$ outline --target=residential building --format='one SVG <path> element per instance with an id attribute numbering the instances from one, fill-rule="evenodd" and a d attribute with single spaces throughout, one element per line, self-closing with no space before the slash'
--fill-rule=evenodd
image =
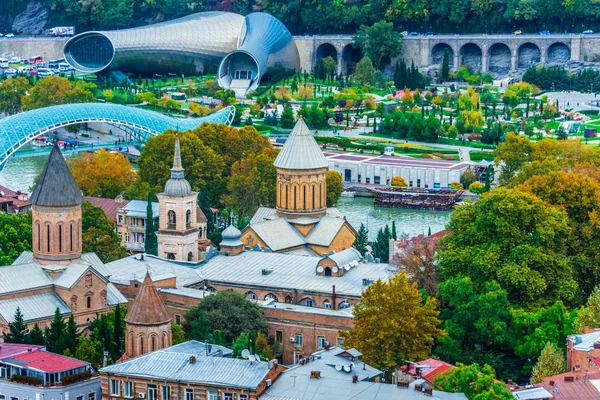
<path id="1" fill-rule="evenodd" d="M 402 386 L 403 384 L 407 387 L 412 383 L 418 380 L 422 380 L 422 386 L 427 390 L 433 390 L 433 380 L 440 374 L 454 368 L 454 365 L 447 363 L 443 361 L 430 358 L 419 362 L 409 362 L 395 369 L 392 378 L 392 383 Z"/>
<path id="2" fill-rule="evenodd" d="M 412 400 L 423 399 L 452 400 L 467 399 L 463 393 L 448 393 L 432 390 L 425 393 L 417 382 L 408 387 L 380 383 L 383 372 L 361 361 L 362 354 L 355 349 L 345 349 L 335 347 L 316 352 L 299 364 L 283 372 L 263 396 L 259 397 L 260 400 L 327 400 L 331 399 L 342 400 L 360 399 L 371 400 Z"/>
<path id="3" fill-rule="evenodd" d="M 458 182 L 466 170 L 473 167 L 472 163 L 464 161 L 422 159 L 409 157 L 387 156 L 376 154 L 350 154 L 345 152 L 328 150 L 323 152 L 328 162 L 329 168 L 340 173 L 346 186 L 354 184 L 389 186 L 392 178 L 396 176 L 402 177 L 409 187 L 422 188 L 449 188 L 452 182 Z"/>
<path id="4" fill-rule="evenodd" d="M 274 163 L 277 170 L 276 209 L 260 207 L 244 230 L 241 240 L 245 245 L 252 247 L 256 246 L 275 252 L 316 256 L 327 254 L 332 251 L 339 252 L 352 246 L 356 233 L 354 229 L 335 207 L 327 207 L 326 190 L 326 174 L 329 164 L 303 119 L 300 118 L 283 146 Z"/>
<path id="5" fill-rule="evenodd" d="M 151 400 L 197 400 L 201 399 L 212 400 L 255 400 L 275 381 L 283 369 L 277 363 L 246 359 L 233 359 L 231 350 L 225 347 L 194 341 L 190 341 L 141 355 L 101 369 L 103 400 L 141 398 Z"/>
<path id="6" fill-rule="evenodd" d="M 510 381 L 506 385 L 513 395 L 515 399 L 522 400 L 578 400 L 582 399 L 589 400 L 600 400 L 600 370 L 596 367 L 592 367 L 584 370 L 573 371 L 551 376 L 544 378 L 542 382 L 534 385 L 520 386 Z"/>
<path id="7" fill-rule="evenodd" d="M 571 335 L 567 337 L 567 371 L 575 371 L 586 370 L 591 367 L 600 367 L 600 329 L 591 329 L 586 327 L 583 334 Z"/>
<path id="8" fill-rule="evenodd" d="M 124 200 L 122 196 L 119 195 L 114 199 L 96 197 L 88 196 L 84 196 L 84 200 L 90 202 L 94 207 L 100 207 L 103 211 L 107 218 L 113 222 L 115 226 L 115 231 L 118 232 L 117 225 L 117 210 L 126 206 L 131 200 Z"/>
<path id="9" fill-rule="evenodd" d="M 31 207 L 31 202 L 27 194 L 20 191 L 15 192 L 10 189 L 0 185 L 0 211 L 8 214 L 21 213 L 26 213 L 30 211 Z"/>
<path id="10" fill-rule="evenodd" d="M 77 400 L 97 400 L 101 399 L 100 384 L 100 377 L 96 375 L 89 363 L 49 352 L 42 346 L 19 344 L 1 343 L 0 348 L 0 400 L 25 400 L 29 399 L 60 400 L 70 399 Z"/>
<path id="11" fill-rule="evenodd" d="M 199 255 L 198 243 L 200 232 L 197 214 L 197 200 L 198 192 L 192 191 L 190 183 L 185 179 L 181 159 L 179 137 L 176 135 L 175 144 L 173 166 L 171 170 L 171 178 L 166 182 L 163 193 L 157 194 L 159 202 L 159 228 L 156 232 L 158 243 L 158 255 L 163 258 L 182 261 L 199 261 Z"/>
<path id="12" fill-rule="evenodd" d="M 138 253 L 144 251 L 145 236 L 147 220 L 147 201 L 132 200 L 116 210 L 116 223 L 117 235 L 121 241 L 121 245 L 132 253 Z M 153 223 L 157 223 L 159 216 L 159 204 L 153 201 L 152 205 L 153 219 Z"/>
<path id="13" fill-rule="evenodd" d="M 83 328 L 99 313 L 104 313 L 127 301 L 108 279 L 109 272 L 95 253 L 82 254 L 81 209 L 83 198 L 67 166 L 58 146 L 55 145 L 42 172 L 31 197 L 32 205 L 32 244 L 33 252 L 23 252 L 11 266 L 0 267 L 0 335 L 8 331 L 8 323 L 13 322 L 16 309 L 20 309 L 28 326 L 38 323 L 42 329 L 49 324 L 53 317 L 56 309 L 65 316 L 73 313 L 76 323 Z"/>

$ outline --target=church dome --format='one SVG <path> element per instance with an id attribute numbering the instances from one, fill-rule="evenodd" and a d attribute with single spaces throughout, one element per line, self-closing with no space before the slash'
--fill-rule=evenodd
<path id="1" fill-rule="evenodd" d="M 219 246 L 234 247 L 243 245 L 240 239 L 241 239 L 242 232 L 232 225 L 231 225 L 222 232 L 222 237 L 223 239 Z"/>

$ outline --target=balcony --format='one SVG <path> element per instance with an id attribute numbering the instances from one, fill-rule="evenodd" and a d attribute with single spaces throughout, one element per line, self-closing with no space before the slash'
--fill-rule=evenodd
<path id="1" fill-rule="evenodd" d="M 141 233 L 145 233 L 146 226 L 136 225 L 127 225 L 127 228 L 130 233 L 135 232 Z"/>
<path id="2" fill-rule="evenodd" d="M 127 242 L 126 245 L 126 249 L 130 251 L 141 252 L 145 251 L 144 250 L 144 242 L 136 243 Z"/>

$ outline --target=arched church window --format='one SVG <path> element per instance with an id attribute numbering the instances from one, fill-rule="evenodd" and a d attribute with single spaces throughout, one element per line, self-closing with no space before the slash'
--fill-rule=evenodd
<path id="1" fill-rule="evenodd" d="M 167 214 L 168 216 L 168 228 L 171 229 L 175 229 L 176 227 L 176 215 L 175 211 L 171 210 L 169 210 Z"/>
<path id="2" fill-rule="evenodd" d="M 167 259 L 170 260 L 175 260 L 175 254 L 171 253 L 167 253 Z"/>
<path id="3" fill-rule="evenodd" d="M 326 267 L 324 270 L 324 276 L 330 276 L 328 277 L 332 276 L 332 271 L 330 267 Z"/>
<path id="4" fill-rule="evenodd" d="M 70 252 L 73 252 L 73 225 L 71 222 L 70 227 Z"/>
<path id="5" fill-rule="evenodd" d="M 194 253 L 190 252 L 188 254 L 188 261 L 193 261 L 193 254 Z"/>
<path id="6" fill-rule="evenodd" d="M 86 301 L 88 310 L 89 309 L 91 308 L 91 304 L 92 298 L 91 296 L 87 296 Z"/>
<path id="7" fill-rule="evenodd" d="M 47 237 L 47 252 L 50 253 L 51 249 L 51 241 L 50 239 L 51 235 L 50 230 L 50 226 L 48 223 L 46 226 L 47 233 L 46 231 Z"/>
<path id="8" fill-rule="evenodd" d="M 41 227 L 39 221 L 37 224 L 37 237 L 38 251 L 41 251 Z"/>
<path id="9" fill-rule="evenodd" d="M 329 300 L 325 300 L 323 303 L 323 308 L 326 309 L 332 309 L 332 305 L 330 301 Z"/>
<path id="10" fill-rule="evenodd" d="M 63 228 L 62 224 L 59 224 L 58 227 L 58 235 L 59 249 L 59 253 L 62 253 L 63 251 L 63 245 L 62 241 L 63 237 Z"/>
<path id="11" fill-rule="evenodd" d="M 192 222 L 192 215 L 191 210 L 187 210 L 186 213 L 186 228 L 190 229 Z"/>

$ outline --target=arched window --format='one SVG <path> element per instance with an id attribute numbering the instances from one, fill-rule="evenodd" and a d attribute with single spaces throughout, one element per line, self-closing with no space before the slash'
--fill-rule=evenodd
<path id="1" fill-rule="evenodd" d="M 192 215 L 191 210 L 187 210 L 186 213 L 186 228 L 190 229 L 192 222 Z"/>
<path id="2" fill-rule="evenodd" d="M 248 292 L 246 292 L 245 296 L 247 297 L 245 298 L 252 300 L 256 300 L 257 298 L 256 294 L 254 292 L 250 291 Z"/>
<path id="3" fill-rule="evenodd" d="M 306 186 L 304 186 L 302 187 L 303 193 L 303 200 L 302 209 L 306 209 L 305 210 L 308 208 L 307 205 L 307 199 Z"/>
<path id="4" fill-rule="evenodd" d="M 288 186 L 286 183 L 285 188 L 284 202 L 283 207 L 286 208 L 287 208 L 289 203 L 288 194 Z"/>
<path id="5" fill-rule="evenodd" d="M 324 201 L 324 199 L 326 199 L 325 187 L 323 183 L 320 183 L 320 207 L 324 207 L 326 205 Z"/>
<path id="6" fill-rule="evenodd" d="M 167 253 L 167 259 L 171 260 L 175 260 L 175 254 L 171 253 Z"/>
<path id="7" fill-rule="evenodd" d="M 194 253 L 190 252 L 188 254 L 188 261 L 193 261 L 193 254 Z"/>
<path id="8" fill-rule="evenodd" d="M 70 252 L 73 252 L 73 223 L 71 223 L 70 226 Z"/>
<path id="9" fill-rule="evenodd" d="M 139 355 L 145 354 L 144 353 L 144 340 L 143 336 L 140 336 L 139 339 L 140 346 L 139 347 Z"/>
<path id="10" fill-rule="evenodd" d="M 168 228 L 171 229 L 175 229 L 176 227 L 176 215 L 175 211 L 171 210 L 169 210 L 168 213 Z"/>
<path id="11" fill-rule="evenodd" d="M 48 224 L 46 225 L 47 235 L 47 252 L 50 253 L 51 249 L 51 242 L 50 238 L 51 236 L 50 229 L 50 225 Z"/>
<path id="12" fill-rule="evenodd" d="M 59 224 L 58 227 L 58 235 L 59 249 L 59 253 L 62 253 L 63 251 L 62 241 L 63 235 L 63 228 L 62 224 Z"/>
<path id="13" fill-rule="evenodd" d="M 203 239 L 203 228 L 199 228 L 199 239 Z"/>
<path id="14" fill-rule="evenodd" d="M 279 301 L 278 300 L 276 296 L 271 293 L 267 294 L 264 298 L 264 300 L 274 299 L 275 302 Z"/>
<path id="15" fill-rule="evenodd" d="M 313 209 L 317 208 L 316 191 L 316 185 L 312 185 L 312 207 Z"/>
<path id="16" fill-rule="evenodd" d="M 37 224 L 37 237 L 38 251 L 41 251 L 41 227 L 39 221 Z"/>
<path id="17" fill-rule="evenodd" d="M 130 334 L 130 354 L 133 356 L 135 353 L 135 349 L 134 338 L 133 334 Z"/>
<path id="18" fill-rule="evenodd" d="M 87 296 L 86 300 L 87 308 L 89 309 L 91 308 L 91 304 L 92 298 L 91 296 Z"/>
<path id="19" fill-rule="evenodd" d="M 332 276 L 332 272 L 330 267 L 326 267 L 324 270 L 324 276 L 330 276 L 328 277 Z"/>
<path id="20" fill-rule="evenodd" d="M 298 187 L 294 186 L 293 191 L 293 198 L 292 209 L 296 210 L 297 209 L 296 206 L 297 192 L 297 188 Z"/>
<path id="21" fill-rule="evenodd" d="M 340 303 L 338 307 L 339 310 L 347 308 L 351 305 L 345 301 L 344 301 Z"/>
<path id="22" fill-rule="evenodd" d="M 300 305 L 306 306 L 309 307 L 313 307 L 315 306 L 314 301 L 310 298 L 304 298 L 304 299 L 300 301 Z"/>
<path id="23" fill-rule="evenodd" d="M 332 305 L 330 301 L 329 300 L 325 300 L 323 303 L 323 308 L 326 309 L 332 309 Z"/>
<path id="24" fill-rule="evenodd" d="M 149 351 L 155 351 L 156 349 L 156 338 L 155 336 L 151 336 L 151 350 Z"/>
<path id="25" fill-rule="evenodd" d="M 285 303 L 292 304 L 293 302 L 293 300 L 291 296 L 286 296 L 285 299 Z"/>
<path id="26" fill-rule="evenodd" d="M 162 334 L 162 348 L 166 348 L 167 346 L 167 334 L 168 333 L 164 332 Z"/>

